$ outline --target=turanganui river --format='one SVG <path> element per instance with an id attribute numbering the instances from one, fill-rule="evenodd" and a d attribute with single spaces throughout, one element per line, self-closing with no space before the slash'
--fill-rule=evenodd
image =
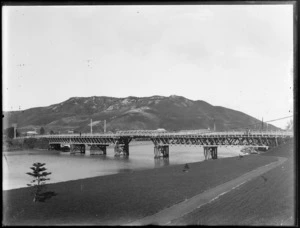
<path id="1" fill-rule="evenodd" d="M 52 173 L 50 179 L 47 183 L 52 183 L 98 176 L 109 175 L 124 172 L 131 172 L 135 170 L 159 168 L 159 167 L 179 164 L 183 164 L 202 161 L 204 160 L 203 147 L 199 146 L 170 146 L 169 159 L 154 159 L 154 146 L 152 142 L 131 142 L 129 150 L 130 154 L 128 158 L 124 157 L 114 157 L 114 150 L 112 145 L 107 148 L 107 155 L 95 155 L 87 156 L 80 154 L 71 155 L 70 152 L 65 152 L 42 150 L 32 150 L 8 152 L 3 152 L 2 160 L 3 168 L 3 190 L 27 187 L 27 185 L 33 178 L 25 173 L 30 172 L 32 164 L 36 162 L 46 163 L 47 171 Z M 240 153 L 241 147 L 225 146 L 218 147 L 218 158 L 236 156 Z"/>

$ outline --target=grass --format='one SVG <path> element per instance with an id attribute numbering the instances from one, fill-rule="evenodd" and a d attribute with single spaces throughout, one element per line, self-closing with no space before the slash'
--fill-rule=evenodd
<path id="1" fill-rule="evenodd" d="M 226 158 L 189 164 L 190 168 L 189 172 L 183 172 L 183 165 L 179 165 L 148 170 L 137 171 L 129 173 L 122 173 L 118 174 L 57 183 L 48 185 L 47 191 L 52 193 L 54 197 L 51 197 L 44 202 L 40 202 L 36 203 L 32 202 L 33 198 L 30 194 L 30 189 L 26 188 L 3 191 L 3 225 L 23 225 L 88 224 L 97 224 L 101 225 L 106 224 L 114 225 L 127 223 L 155 213 L 165 208 L 180 202 L 202 192 L 239 176 L 256 168 L 277 160 L 276 158 L 271 156 L 249 155 L 241 159 L 237 158 Z"/>
<path id="2" fill-rule="evenodd" d="M 288 158 L 288 160 L 281 165 L 258 177 L 233 190 L 214 201 L 201 207 L 198 209 L 182 217 L 172 221 L 172 225 L 188 225 L 192 224 L 203 225 L 295 225 L 295 182 L 293 152 L 293 143 L 292 141 L 287 144 L 282 145 L 262 155 L 262 157 L 279 156 Z"/>

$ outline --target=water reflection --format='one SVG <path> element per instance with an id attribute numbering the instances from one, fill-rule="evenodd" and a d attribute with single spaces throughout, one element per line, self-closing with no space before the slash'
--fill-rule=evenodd
<path id="1" fill-rule="evenodd" d="M 131 162 L 129 158 L 129 156 L 116 156 L 115 155 L 114 160 L 125 162 Z"/>
<path id="2" fill-rule="evenodd" d="M 155 158 L 154 161 L 154 167 L 157 168 L 166 166 L 170 165 L 170 163 L 169 158 Z"/>
<path id="3" fill-rule="evenodd" d="M 122 169 L 118 169 L 118 173 L 129 173 L 133 172 L 133 170 L 129 168 L 124 168 Z"/>

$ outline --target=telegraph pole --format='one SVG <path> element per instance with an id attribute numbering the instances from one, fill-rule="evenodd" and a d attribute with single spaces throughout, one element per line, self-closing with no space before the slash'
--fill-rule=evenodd
<path id="1" fill-rule="evenodd" d="M 15 123 L 13 124 L 14 130 L 14 140 L 16 137 L 17 127 L 17 123 Z"/>
<path id="2" fill-rule="evenodd" d="M 216 131 L 215 118 L 214 120 L 214 131 Z"/>
<path id="3" fill-rule="evenodd" d="M 92 126 L 92 118 L 91 121 L 91 135 L 93 133 Z"/>
<path id="4" fill-rule="evenodd" d="M 104 133 L 106 133 L 106 120 L 104 120 Z"/>

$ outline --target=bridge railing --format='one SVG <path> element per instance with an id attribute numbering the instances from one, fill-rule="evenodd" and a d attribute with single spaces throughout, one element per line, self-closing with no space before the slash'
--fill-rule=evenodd
<path id="1" fill-rule="evenodd" d="M 214 136 L 218 137 L 227 136 L 246 136 L 244 135 L 251 136 L 276 136 L 281 137 L 286 136 L 293 137 L 293 132 L 287 131 L 268 131 L 264 132 L 260 131 L 249 131 L 251 132 L 242 131 L 236 132 L 238 131 L 228 131 L 224 132 L 201 132 L 197 133 L 193 132 L 155 132 L 151 133 L 151 132 L 147 133 L 147 132 L 143 133 L 143 132 L 128 133 L 124 132 L 120 133 L 119 132 L 114 134 L 112 133 L 107 134 L 103 133 L 92 133 L 94 134 L 89 133 L 75 134 L 43 135 L 28 136 L 18 137 L 18 139 L 33 138 L 60 138 L 83 137 L 81 138 L 90 137 L 96 137 L 94 138 L 101 137 L 105 138 L 128 137 L 161 137 L 184 136 L 188 137 L 201 135 L 202 136 Z"/>

